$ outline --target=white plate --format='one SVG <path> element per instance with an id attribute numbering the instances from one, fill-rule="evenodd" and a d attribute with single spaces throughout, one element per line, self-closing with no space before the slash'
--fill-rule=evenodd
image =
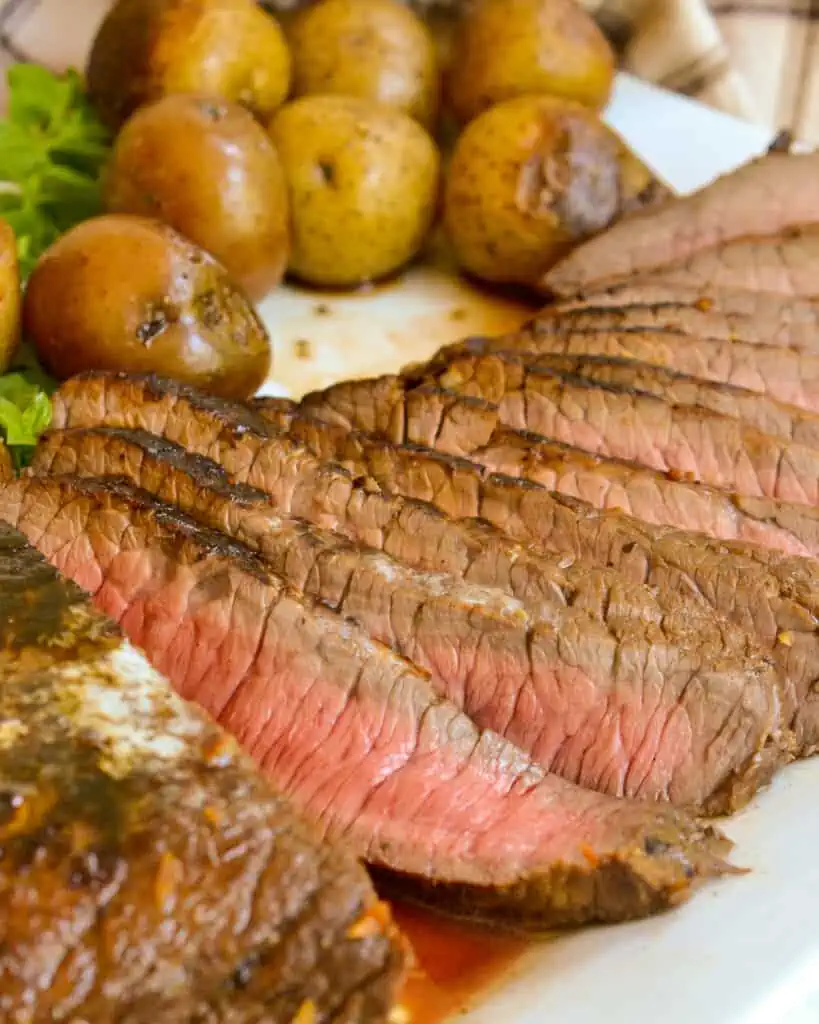
<path id="1" fill-rule="evenodd" d="M 806 1024 L 819 1022 L 819 816 L 812 803 L 819 794 L 819 761 L 790 767 L 754 805 L 728 823 L 726 830 L 737 843 L 735 861 L 752 869 L 751 874 L 709 885 L 678 911 L 637 924 L 587 930 L 534 946 L 500 988 L 459 1021 L 463 1024 L 611 1024 L 622 1021 L 636 1024 Z M 529 311 L 523 306 L 486 297 L 444 271 L 418 268 L 399 282 L 369 295 L 325 298 L 284 288 L 263 305 L 262 310 L 276 343 L 278 365 L 268 390 L 296 395 L 343 377 L 388 372 L 468 333 L 500 331 L 512 327 Z M 608 117 L 651 166 L 679 191 L 694 189 L 766 149 L 770 134 L 622 76 Z M 305 340 L 311 355 L 303 356 Z"/>

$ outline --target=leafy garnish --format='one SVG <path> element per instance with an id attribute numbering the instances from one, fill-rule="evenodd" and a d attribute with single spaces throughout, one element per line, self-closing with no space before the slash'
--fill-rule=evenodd
<path id="1" fill-rule="evenodd" d="M 80 77 L 74 72 L 57 75 L 38 65 L 17 63 L 8 72 L 9 100 L 8 116 L 0 121 L 0 214 L 10 225 L 16 234 L 22 277 L 26 279 L 40 255 L 67 230 L 84 220 L 101 212 L 100 174 L 110 148 L 110 137 L 85 98 Z"/>

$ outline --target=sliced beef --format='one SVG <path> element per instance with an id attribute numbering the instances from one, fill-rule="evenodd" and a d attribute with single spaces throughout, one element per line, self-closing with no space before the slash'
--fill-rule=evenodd
<path id="1" fill-rule="evenodd" d="M 553 501 L 554 494 L 534 493 L 518 481 L 537 482 L 551 491 L 584 501 L 593 507 L 625 512 L 648 522 L 705 534 L 714 538 L 762 545 L 789 555 L 819 558 L 819 509 L 807 505 L 744 497 L 681 479 L 622 460 L 591 455 L 581 449 L 524 432 L 501 428 L 467 460 L 417 445 L 397 445 L 301 414 L 278 399 L 259 399 L 253 406 L 321 457 L 337 461 L 354 474 L 372 477 L 384 490 L 431 503 L 451 516 L 483 518 L 525 544 L 537 543 L 540 523 L 551 519 L 540 503 Z"/>
<path id="2" fill-rule="evenodd" d="M 672 330 L 653 331 L 637 329 L 605 331 L 573 331 L 558 335 L 548 329 L 542 333 L 536 323 L 531 328 L 494 339 L 474 338 L 444 348 L 436 355 L 433 366 L 445 368 L 457 357 L 507 351 L 600 356 L 631 359 L 681 372 L 701 379 L 724 383 L 761 393 L 781 402 L 819 413 L 819 355 L 781 347 L 692 337 Z"/>
<path id="3" fill-rule="evenodd" d="M 184 385 L 148 378 L 99 375 L 67 381 L 54 398 L 54 426 L 100 426 L 133 427 L 156 433 L 220 464 L 236 480 L 269 493 L 280 514 L 302 518 L 387 554 L 420 571 L 445 572 L 472 584 L 495 587 L 516 599 L 536 618 L 550 617 L 557 606 L 569 599 L 563 588 L 585 592 L 583 579 L 560 568 L 558 559 L 535 555 L 483 520 L 450 520 L 431 506 L 386 493 L 365 478 L 357 478 L 338 465 L 326 461 L 240 405 L 209 398 Z"/>
<path id="4" fill-rule="evenodd" d="M 545 307 L 534 320 L 540 333 L 565 333 L 594 330 L 670 330 L 691 337 L 791 348 L 819 354 L 819 303 L 749 290 L 706 290 L 637 283 L 577 300 L 570 300 Z"/>
<path id="5" fill-rule="evenodd" d="M 534 767 L 520 751 L 488 732 L 483 733 L 431 688 L 425 674 L 369 638 L 352 623 L 288 590 L 253 552 L 121 482 L 31 477 L 10 484 L 2 494 L 2 516 L 18 525 L 48 558 L 91 592 L 98 607 L 113 615 L 184 697 L 197 701 L 241 742 L 271 779 L 330 837 L 338 837 L 412 894 L 481 917 L 529 927 L 641 916 L 678 901 L 696 877 L 721 871 L 721 841 L 672 811 L 646 803 L 621 802 L 569 784 Z M 643 739 L 646 760 L 663 728 Z"/>
<path id="6" fill-rule="evenodd" d="M 819 450 L 764 434 L 730 418 L 701 409 L 675 406 L 647 394 L 599 385 L 577 377 L 538 370 L 496 358 L 468 356 L 459 365 L 462 378 L 470 361 L 476 367 L 470 380 L 480 381 L 479 363 L 502 377 L 502 384 L 491 384 L 492 397 L 503 396 L 496 404 L 472 395 L 461 395 L 394 377 L 346 382 L 307 396 L 302 403 L 306 411 L 351 429 L 377 433 L 396 443 L 411 442 L 466 457 L 485 444 L 500 425 L 526 430 L 600 454 L 626 459 L 665 472 L 672 472 L 741 494 L 812 504 L 819 502 Z M 482 393 L 490 388 L 481 383 L 470 389 Z M 436 380 L 451 379 L 449 367 Z"/>
<path id="7" fill-rule="evenodd" d="M 755 759 L 777 728 L 777 682 L 770 666 L 754 653 L 742 631 L 725 629 L 705 604 L 665 593 L 654 599 L 640 586 L 612 585 L 601 572 L 583 572 L 584 591 L 566 589 L 567 604 L 556 603 L 548 622 L 533 621 L 519 604 L 492 590 L 467 586 L 445 576 L 416 573 L 377 552 L 362 551 L 334 535 L 302 523 L 277 517 L 265 494 L 233 485 L 217 465 L 145 433 L 102 429 L 56 433 L 42 446 L 34 467 L 38 472 L 73 473 L 96 477 L 123 473 L 134 483 L 206 524 L 248 544 L 288 583 L 360 625 L 373 636 L 430 672 L 437 689 L 469 714 L 479 726 L 497 731 L 531 754 L 540 765 L 574 781 L 618 795 L 666 798 L 687 806 L 730 807 L 736 804 L 735 793 L 749 794 L 759 777 Z M 658 699 L 675 709 L 686 692 L 696 696 L 698 707 L 685 744 L 669 730 L 649 769 L 640 771 L 639 789 L 633 789 L 635 751 L 624 743 L 612 752 L 612 732 L 625 737 L 644 713 L 644 662 L 661 669 L 665 682 Z M 713 728 L 727 726 L 709 715 L 705 706 L 714 698 L 721 710 L 730 702 L 747 721 L 743 728 L 730 721 L 732 744 L 711 764 L 702 754 L 721 745 Z M 612 666 L 617 665 L 618 706 L 611 704 Z M 570 688 L 576 696 L 568 706 L 558 696 Z M 593 610 L 609 605 L 604 618 Z M 619 608 L 630 608 L 625 621 Z M 568 637 L 579 638 L 567 648 Z"/>
<path id="8" fill-rule="evenodd" d="M 728 289 L 744 288 L 791 298 L 812 299 L 819 297 L 817 281 L 819 270 L 819 231 L 812 226 L 778 235 L 742 238 L 719 247 L 698 252 L 685 260 L 645 276 L 644 280 L 678 287 Z"/>
<path id="9" fill-rule="evenodd" d="M 715 609 L 752 632 L 772 652 L 788 684 L 785 718 L 793 715 L 798 748 L 811 753 L 819 743 L 819 703 L 813 697 L 819 678 L 819 564 L 812 558 L 781 558 L 758 547 L 758 543 L 794 554 L 817 547 L 818 510 L 805 506 L 790 506 L 763 499 L 746 499 L 680 481 L 616 460 L 595 458 L 580 450 L 515 431 L 500 431 L 488 446 L 473 454 L 488 467 L 418 446 L 394 445 L 291 412 L 288 429 L 318 454 L 340 460 L 354 472 L 366 474 L 394 492 L 427 500 L 451 515 L 483 517 L 532 548 L 615 568 L 658 589 L 684 593 L 692 584 Z M 261 399 L 255 407 L 281 425 L 286 403 Z M 651 525 L 623 511 L 649 519 L 678 519 L 684 533 Z M 689 531 L 704 531 L 742 541 L 725 545 Z M 593 502 L 608 499 L 608 510 L 598 512 L 577 493 Z"/>
<path id="10" fill-rule="evenodd" d="M 673 405 L 700 408 L 739 420 L 760 431 L 819 449 L 819 415 L 776 400 L 748 389 L 706 380 L 636 360 L 605 356 L 587 356 L 558 353 L 535 353 L 497 352 L 478 359 L 470 357 L 452 360 L 437 378 L 441 386 L 465 394 L 476 394 L 490 401 L 499 402 L 504 400 L 509 374 L 506 368 L 509 363 L 517 363 L 531 370 L 573 375 L 620 390 L 628 389 L 652 395 Z"/>
<path id="11" fill-rule="evenodd" d="M 543 288 L 556 295 L 569 295 L 601 289 L 682 261 L 703 250 L 749 235 L 771 235 L 800 225 L 819 223 L 819 156 L 773 153 L 749 164 L 696 193 L 628 217 L 599 236 L 580 246 L 546 275 Z"/>
<path id="12" fill-rule="evenodd" d="M 126 1021 L 130 1024 L 257 1024 L 261 1020 L 386 1022 L 396 997 L 405 957 L 386 907 L 378 902 L 364 871 L 348 853 L 320 844 L 316 835 L 264 781 L 231 738 L 174 694 L 168 684 L 74 584 L 62 579 L 19 534 L 0 523 L 0 833 L 0 942 L 2 946 L 0 1016 L 4 1022 Z"/>

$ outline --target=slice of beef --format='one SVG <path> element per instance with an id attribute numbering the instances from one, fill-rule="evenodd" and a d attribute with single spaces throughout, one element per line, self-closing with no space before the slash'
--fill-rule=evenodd
<path id="1" fill-rule="evenodd" d="M 571 785 L 536 768 L 520 751 L 489 732 L 482 732 L 431 688 L 425 674 L 371 639 L 350 622 L 288 590 L 249 549 L 199 525 L 123 482 L 29 477 L 8 485 L 1 497 L 3 517 L 17 524 L 45 555 L 93 594 L 96 605 L 112 614 L 183 695 L 198 702 L 240 740 L 270 778 L 331 837 L 335 835 L 414 895 L 474 915 L 528 927 L 640 916 L 677 902 L 697 875 L 720 872 L 720 841 L 671 810 L 644 803 L 621 802 Z M 658 733 L 644 739 L 646 758 Z"/>
<path id="2" fill-rule="evenodd" d="M 541 332 L 535 324 L 524 330 L 493 339 L 473 338 L 441 349 L 432 363 L 436 367 L 446 368 L 452 360 L 464 355 L 477 355 L 489 352 L 517 351 L 580 355 L 596 355 L 630 359 L 667 368 L 702 379 L 724 383 L 761 393 L 781 402 L 819 413 L 819 356 L 808 352 L 774 346 L 692 337 L 673 330 L 628 330 L 572 331 L 558 335 L 547 329 Z M 410 372 L 417 372 L 417 367 L 409 367 Z"/>
<path id="3" fill-rule="evenodd" d="M 394 492 L 428 500 L 450 515 L 481 516 L 534 549 L 613 567 L 662 591 L 686 592 L 691 585 L 717 610 L 754 634 L 774 656 L 788 685 L 783 718 L 794 723 L 798 749 L 812 753 L 819 744 L 819 703 L 813 697 L 819 678 L 819 563 L 812 558 L 780 558 L 757 547 L 761 543 L 799 553 L 800 512 L 814 519 L 804 529 L 807 545 L 816 548 L 819 511 L 805 506 L 787 506 L 764 499 L 745 499 L 678 481 L 614 460 L 599 459 L 563 445 L 514 431 L 500 431 L 489 445 L 474 454 L 489 467 L 417 446 L 394 445 L 292 412 L 286 417 L 287 403 L 268 399 L 255 402 L 256 409 L 286 427 L 320 456 L 340 459 L 351 471 L 367 475 Z M 686 532 L 659 528 L 624 514 L 620 508 L 654 520 L 655 501 L 661 516 L 678 517 Z M 574 497 L 578 492 L 593 501 L 611 492 L 611 510 L 599 511 Z M 711 523 L 715 534 L 741 538 L 742 543 L 722 544 L 689 530 L 707 530 Z M 561 495 L 540 485 L 541 481 L 566 492 Z M 609 472 L 616 479 L 612 488 L 605 479 Z M 513 475 L 492 473 L 493 465 Z M 601 480 L 593 478 L 599 464 Z"/>
<path id="4" fill-rule="evenodd" d="M 540 522 L 552 518 L 538 504 L 552 500 L 548 494 L 534 495 L 515 481 L 525 480 L 542 484 L 554 492 L 582 500 L 597 508 L 623 511 L 648 522 L 700 533 L 719 539 L 758 544 L 789 555 L 819 558 L 819 509 L 804 505 L 736 495 L 617 459 L 591 455 L 581 449 L 524 432 L 501 428 L 467 460 L 417 445 L 398 445 L 299 413 L 296 407 L 277 399 L 256 399 L 253 407 L 321 457 L 337 461 L 354 474 L 371 477 L 385 490 L 430 503 L 453 517 L 481 517 L 527 545 L 537 541 Z"/>
<path id="5" fill-rule="evenodd" d="M 609 286 L 684 260 L 701 251 L 747 235 L 769 235 L 804 224 L 819 223 L 819 154 L 793 155 L 773 153 L 755 161 L 720 179 L 701 191 L 631 216 L 578 248 L 549 272 L 544 281 L 544 288 L 555 295 L 572 295 Z"/>
<path id="6" fill-rule="evenodd" d="M 452 520 L 426 503 L 412 501 L 384 492 L 366 478 L 358 479 L 337 464 L 323 460 L 243 406 L 216 400 L 178 383 L 146 378 L 99 374 L 66 382 L 54 397 L 54 427 L 105 426 L 136 428 L 156 433 L 220 464 L 236 480 L 269 493 L 280 514 L 299 517 L 390 555 L 406 565 L 422 571 L 444 572 L 473 584 L 495 587 L 520 601 L 535 618 L 549 618 L 569 597 L 564 590 L 586 592 L 583 580 L 566 574 L 555 559 L 532 553 L 489 524 L 479 520 Z"/>
<path id="7" fill-rule="evenodd" d="M 671 330 L 687 336 L 791 348 L 819 354 L 819 306 L 815 302 L 748 290 L 706 290 L 637 283 L 577 300 L 570 300 L 545 307 L 534 319 L 541 333 L 569 333 L 576 330 Z"/>
<path id="8" fill-rule="evenodd" d="M 695 254 L 686 260 L 645 276 L 644 280 L 658 282 L 676 287 L 745 289 L 771 293 L 790 298 L 813 299 L 819 297 L 817 279 L 819 268 L 819 232 L 812 226 L 777 235 L 741 238 L 714 249 L 709 249 Z"/>
<path id="9" fill-rule="evenodd" d="M 731 418 L 697 408 L 674 406 L 648 394 L 596 384 L 580 378 L 553 373 L 496 358 L 467 356 L 459 365 L 462 378 L 470 361 L 474 364 L 472 395 L 461 396 L 431 385 L 413 386 L 413 381 L 392 377 L 342 383 L 305 397 L 302 404 L 306 411 L 351 429 L 377 433 L 396 443 L 411 442 L 466 457 L 485 444 L 500 425 L 526 430 L 600 454 L 617 457 L 743 494 L 811 504 L 819 503 L 819 450 L 764 434 Z M 477 396 L 489 391 L 501 400 L 494 404 Z M 503 382 L 484 385 L 484 370 Z M 451 379 L 449 367 L 436 380 Z"/>
<path id="10" fill-rule="evenodd" d="M 257 1024 L 261 1020 L 386 1022 L 397 994 L 405 956 L 385 905 L 379 904 L 364 871 L 348 853 L 319 843 L 317 836 L 265 782 L 231 738 L 174 694 L 167 683 L 73 583 L 63 580 L 19 534 L 0 523 L 0 828 L 3 854 L 0 864 L 0 1016 L 4 1022 L 113 1021 L 148 1024 L 206 1021 L 210 1024 Z"/>
<path id="11" fill-rule="evenodd" d="M 700 408 L 739 420 L 760 431 L 819 449 L 819 415 L 744 388 L 706 380 L 666 368 L 630 359 L 605 356 L 587 356 L 559 353 L 537 353 L 499 352 L 483 358 L 454 359 L 437 378 L 442 387 L 465 394 L 478 394 L 490 401 L 500 402 L 504 398 L 508 375 L 505 368 L 509 363 L 517 363 L 531 369 L 573 375 L 620 390 L 629 389 L 652 395 L 673 405 Z"/>
<path id="12" fill-rule="evenodd" d="M 281 521 L 263 493 L 235 486 L 217 465 L 146 433 L 102 428 L 55 433 L 42 446 L 33 468 L 39 473 L 75 473 L 96 477 L 122 473 L 145 490 L 257 550 L 282 579 L 363 627 L 368 633 L 430 672 L 436 688 L 483 727 L 495 730 L 516 743 L 544 767 L 574 781 L 614 794 L 670 799 L 685 806 L 733 807 L 735 792 L 750 793 L 746 769 L 758 780 L 757 759 L 776 727 L 777 682 L 771 666 L 749 649 L 746 635 L 714 621 L 710 607 L 665 592 L 652 601 L 642 588 L 618 586 L 606 596 L 610 605 L 633 607 L 624 629 L 611 614 L 604 623 L 584 608 L 589 598 L 575 592 L 572 605 L 557 606 L 547 624 L 533 621 L 519 604 L 492 590 L 466 586 L 448 577 L 416 573 L 376 552 L 359 550 L 342 539 L 297 521 Z M 647 734 L 658 707 L 645 706 L 644 662 L 656 665 L 665 680 L 658 699 L 668 708 L 685 707 L 684 693 L 696 694 L 697 714 L 686 714 L 691 725 L 685 745 L 669 730 L 647 771 L 640 770 L 639 790 L 629 788 L 638 751 L 621 742 L 613 754 L 611 735 Z M 711 764 L 702 754 L 721 745 L 714 726 L 726 729 L 721 710 L 729 703 L 748 721 L 741 729 L 731 720 L 732 744 Z M 600 597 L 600 573 L 587 571 L 583 582 L 598 604 Z M 616 673 L 617 705 L 612 700 L 612 665 L 622 666 Z M 716 722 L 707 710 L 713 699 L 721 709 Z M 558 696 L 571 690 L 575 698 L 567 705 Z M 580 638 L 566 653 L 568 637 Z"/>

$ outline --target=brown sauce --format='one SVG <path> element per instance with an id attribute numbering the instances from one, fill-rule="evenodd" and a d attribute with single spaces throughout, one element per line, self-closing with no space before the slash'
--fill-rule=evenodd
<path id="1" fill-rule="evenodd" d="M 393 906 L 394 917 L 414 949 L 416 965 L 407 984 L 402 1002 L 409 1012 L 412 1024 L 438 1024 L 474 1005 L 478 997 L 500 982 L 530 945 L 524 940 L 456 922 L 401 904 Z"/>

